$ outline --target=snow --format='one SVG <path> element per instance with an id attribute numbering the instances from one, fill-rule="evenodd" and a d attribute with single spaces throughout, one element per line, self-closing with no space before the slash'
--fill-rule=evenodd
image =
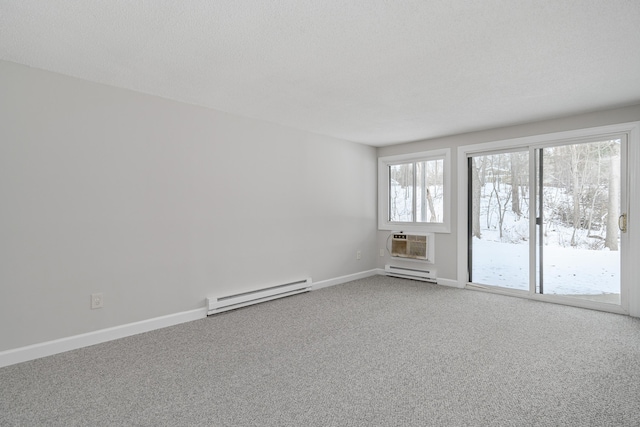
<path id="1" fill-rule="evenodd" d="M 390 188 L 390 201 L 391 209 L 390 216 L 392 221 L 403 222 L 409 222 L 413 221 L 413 195 L 410 187 L 402 187 L 393 179 Z M 428 186 L 428 189 L 434 197 L 432 198 L 436 218 L 431 218 L 428 208 L 424 215 L 430 220 L 424 222 L 441 222 L 443 214 L 443 200 L 442 196 L 443 190 L 443 186 Z M 422 200 L 422 187 L 418 186 L 416 190 L 417 201 Z M 416 218 L 422 218 L 420 202 L 417 206 Z"/>
<path id="2" fill-rule="evenodd" d="M 545 246 L 543 250 L 544 278 L 544 293 L 564 295 L 594 295 L 612 293 L 619 293 L 619 269 L 620 262 L 619 251 L 601 251 L 553 246 Z M 477 283 L 525 290 L 529 290 L 529 242 L 517 243 L 507 243 L 473 238 L 473 282 Z"/>
<path id="3" fill-rule="evenodd" d="M 594 250 L 593 239 L 588 238 L 586 230 L 577 230 L 577 246 L 570 246 L 573 228 L 556 223 L 551 227 L 546 222 L 543 252 L 543 294 L 572 295 L 620 294 L 620 252 L 606 249 Z M 503 234 L 501 239 L 498 224 L 498 215 L 495 211 L 497 207 L 489 205 L 488 195 L 481 198 L 481 239 L 474 237 L 472 241 L 472 279 L 474 283 L 524 290 L 529 290 L 529 222 L 528 215 L 518 216 L 512 212 L 510 203 L 504 213 Z M 491 194 L 488 186 L 484 188 L 483 195 Z M 504 186 L 504 190 L 510 191 L 510 186 Z"/>

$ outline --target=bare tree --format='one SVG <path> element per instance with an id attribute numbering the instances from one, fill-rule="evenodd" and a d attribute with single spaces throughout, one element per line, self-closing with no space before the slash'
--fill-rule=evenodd
<path id="1" fill-rule="evenodd" d="M 620 156 L 618 144 L 614 143 L 611 146 L 608 197 L 608 203 L 605 240 L 605 246 L 613 251 L 618 251 L 618 226 L 620 187 Z"/>
<path id="2" fill-rule="evenodd" d="M 502 240 L 503 236 L 503 226 L 505 214 L 507 210 L 507 206 L 511 197 L 511 192 L 507 193 L 507 198 L 503 201 L 500 197 L 499 191 L 494 183 L 493 191 L 496 197 L 496 202 L 498 205 L 498 213 L 499 231 L 499 235 Z"/>
<path id="3" fill-rule="evenodd" d="M 520 170 L 521 166 L 519 153 L 510 153 L 509 157 L 510 157 L 511 185 L 511 204 L 512 210 L 518 217 L 522 216 L 522 213 L 520 205 Z"/>
<path id="4" fill-rule="evenodd" d="M 591 233 L 594 214 L 596 209 L 596 202 L 600 193 L 601 184 L 601 180 L 602 158 L 602 151 L 599 146 L 595 148 L 597 153 L 596 169 L 595 188 L 594 192 L 591 197 L 591 204 L 590 208 L 586 227 L 589 233 Z M 589 237 L 597 237 L 593 236 L 589 235 Z"/>
<path id="5" fill-rule="evenodd" d="M 577 246 L 577 239 L 576 232 L 580 225 L 580 198 L 581 190 L 580 175 L 579 171 L 581 162 L 581 158 L 578 145 L 570 145 L 571 161 L 572 183 L 573 215 L 572 222 L 573 230 L 571 240 L 571 246 Z"/>
<path id="6" fill-rule="evenodd" d="M 437 222 L 438 220 L 434 205 L 433 198 L 431 194 L 431 192 L 427 186 L 426 188 L 425 186 L 427 203 L 430 215 L 429 221 L 432 222 Z"/>

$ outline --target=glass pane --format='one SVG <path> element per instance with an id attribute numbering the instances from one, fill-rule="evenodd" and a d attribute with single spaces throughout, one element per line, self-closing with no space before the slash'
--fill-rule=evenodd
<path id="1" fill-rule="evenodd" d="M 405 164 L 393 165 L 389 166 L 389 175 L 390 179 L 389 186 L 389 221 L 396 222 L 409 222 L 413 221 L 413 199 L 414 163 L 407 163 Z"/>
<path id="2" fill-rule="evenodd" d="M 525 290 L 529 290 L 529 235 L 528 152 L 515 152 L 471 157 L 470 162 L 470 174 L 472 182 L 471 201 L 471 245 L 472 249 L 471 262 L 471 280 L 475 283 Z"/>
<path id="3" fill-rule="evenodd" d="M 444 212 L 443 209 L 443 200 L 444 186 L 443 171 L 444 159 L 421 161 L 416 163 L 416 195 L 417 199 L 416 210 L 416 222 L 422 222 L 439 223 L 443 221 Z"/>
<path id="4" fill-rule="evenodd" d="M 617 222 L 620 211 L 620 139 L 607 141 L 550 147 L 542 150 L 543 198 L 543 226 L 542 288 L 539 292 L 546 294 L 566 295 L 591 300 L 618 304 L 620 300 L 620 235 Z"/>

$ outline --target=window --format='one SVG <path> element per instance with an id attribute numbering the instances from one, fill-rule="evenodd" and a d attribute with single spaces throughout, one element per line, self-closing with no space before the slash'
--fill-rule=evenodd
<path id="1" fill-rule="evenodd" d="M 444 149 L 425 152 L 379 158 L 379 179 L 378 183 L 379 203 L 379 229 L 386 230 L 450 232 L 449 209 L 450 196 L 449 192 L 450 172 L 450 149 Z"/>

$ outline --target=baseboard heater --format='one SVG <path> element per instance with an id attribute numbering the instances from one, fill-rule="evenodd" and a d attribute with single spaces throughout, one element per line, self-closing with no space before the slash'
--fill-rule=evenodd
<path id="1" fill-rule="evenodd" d="M 211 297 L 207 298 L 207 315 L 210 315 L 247 306 L 309 291 L 311 288 L 312 283 L 310 278 L 252 291 L 219 297 Z"/>
<path id="2" fill-rule="evenodd" d="M 407 267 L 396 266 L 387 264 L 385 268 L 386 275 L 396 277 L 425 281 L 433 283 L 437 283 L 437 273 L 436 269 L 423 269 Z"/>

